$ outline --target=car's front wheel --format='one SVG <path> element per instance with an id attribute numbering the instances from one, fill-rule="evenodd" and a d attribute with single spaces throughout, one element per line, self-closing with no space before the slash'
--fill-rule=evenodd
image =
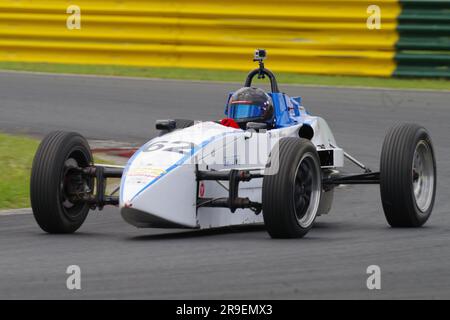
<path id="1" fill-rule="evenodd" d="M 81 195 L 92 192 L 93 184 L 92 179 L 81 174 L 80 168 L 92 165 L 93 159 L 88 143 L 85 138 L 77 133 L 71 132 L 57 131 L 51 133 L 45 137 L 38 148 L 33 161 L 30 185 L 30 195 L 33 214 L 39 226 L 48 233 L 71 233 L 76 231 L 83 223 L 90 209 L 88 203 L 80 199 Z"/>

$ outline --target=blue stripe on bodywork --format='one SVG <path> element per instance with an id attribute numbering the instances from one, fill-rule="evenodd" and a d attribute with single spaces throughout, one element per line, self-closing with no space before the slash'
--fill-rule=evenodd
<path id="1" fill-rule="evenodd" d="M 134 200 L 138 196 L 149 187 L 159 180 L 164 176 L 175 169 L 181 165 L 200 150 L 206 146 L 210 143 L 214 141 L 219 137 L 222 137 L 226 135 L 232 134 L 236 134 L 236 132 L 227 132 L 229 133 L 224 133 L 220 135 L 212 137 L 207 140 L 203 141 L 199 146 L 192 148 L 190 153 L 189 153 L 184 156 L 174 164 L 168 168 L 162 173 L 151 181 L 138 192 L 131 198 L 130 202 Z M 144 148 L 148 144 L 146 144 L 137 151 L 129 161 L 124 172 L 125 177 L 126 172 L 133 161 L 136 157 Z M 123 200 L 123 189 L 124 185 L 121 185 L 121 197 Z M 125 179 L 123 179 L 121 184 L 124 184 Z"/>

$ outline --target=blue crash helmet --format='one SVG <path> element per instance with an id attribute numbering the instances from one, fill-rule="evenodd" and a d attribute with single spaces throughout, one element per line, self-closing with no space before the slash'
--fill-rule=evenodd
<path id="1" fill-rule="evenodd" d="M 232 94 L 227 106 L 227 116 L 239 123 L 254 122 L 271 122 L 273 117 L 274 109 L 271 97 L 266 92 L 261 89 L 253 87 L 243 87 Z"/>

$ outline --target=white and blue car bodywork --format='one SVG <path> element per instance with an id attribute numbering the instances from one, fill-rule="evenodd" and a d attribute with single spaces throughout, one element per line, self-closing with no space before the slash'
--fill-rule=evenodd
<path id="1" fill-rule="evenodd" d="M 328 213 L 331 207 L 335 187 L 344 184 L 378 184 L 386 220 L 393 227 L 420 227 L 429 219 L 433 208 L 436 191 L 436 163 L 431 139 L 426 129 L 414 123 L 397 124 L 388 131 L 382 147 L 379 171 L 372 171 L 339 147 L 326 121 L 320 117 L 310 115 L 302 105 L 300 97 L 291 98 L 279 90 L 274 74 L 264 67 L 265 50 L 256 50 L 255 61 L 259 61 L 259 68 L 250 72 L 244 85 L 247 91 L 254 77 L 270 79 L 272 107 L 270 116 L 262 122 L 242 121 L 239 125 L 233 118 L 227 104 L 225 111 L 228 118 L 221 121 L 196 122 L 188 120 L 163 120 L 157 122 L 157 129 L 162 130 L 160 135 L 144 144 L 132 157 L 124 168 L 95 164 L 88 142 L 83 136 L 75 132 L 56 131 L 48 134 L 41 143 L 34 158 L 30 182 L 30 197 L 34 216 L 41 229 L 49 233 L 73 233 L 83 224 L 90 210 L 101 209 L 106 205 L 118 206 L 125 221 L 139 228 L 184 228 L 199 229 L 248 224 L 263 223 L 272 238 L 301 238 L 312 228 L 316 216 Z M 121 178 L 119 193 L 106 194 L 106 186 L 108 178 Z M 363 173 L 343 174 L 340 169 L 344 164 L 344 158 L 361 168 Z"/>
<path id="2" fill-rule="evenodd" d="M 311 140 L 320 154 L 324 154 L 322 168 L 328 170 L 344 166 L 344 151 L 339 148 L 331 131 L 325 120 L 319 117 L 309 115 L 302 105 L 300 97 L 292 98 L 282 93 L 270 93 L 275 109 L 276 125 L 274 129 L 257 132 L 227 127 L 215 122 L 199 122 L 190 127 L 172 132 L 153 139 L 140 148 L 128 162 L 124 170 L 120 190 L 120 208 L 122 217 L 129 223 L 137 227 L 207 228 L 263 222 L 262 216 L 249 209 L 239 209 L 233 214 L 228 208 L 198 207 L 199 199 L 227 197 L 228 191 L 227 181 L 197 181 L 196 176 L 196 168 L 215 171 L 248 168 L 263 171 L 270 149 L 265 152 L 260 152 L 257 163 L 250 163 L 245 155 L 258 152 L 255 148 L 263 141 L 272 141 L 272 145 L 282 137 L 298 137 L 302 134 L 312 134 Z M 239 196 L 246 197 L 256 202 L 261 202 L 261 191 L 262 179 L 255 179 L 239 184 Z M 323 195 L 324 201 L 331 201 L 330 197 Z M 328 203 L 322 208 L 329 208 L 332 203 Z M 324 213 L 329 209 L 323 209 Z"/>

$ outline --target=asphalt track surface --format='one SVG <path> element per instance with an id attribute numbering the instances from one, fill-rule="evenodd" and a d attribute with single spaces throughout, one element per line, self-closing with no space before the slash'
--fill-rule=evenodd
<path id="1" fill-rule="evenodd" d="M 385 131 L 393 124 L 403 121 L 418 122 L 429 129 L 434 142 L 438 168 L 438 192 L 434 212 L 426 227 L 419 229 L 392 229 L 387 226 L 381 207 L 378 188 L 374 186 L 343 187 L 337 190 L 333 209 L 330 215 L 318 218 L 316 225 L 306 238 L 298 240 L 271 240 L 262 227 L 228 228 L 209 231 L 139 230 L 123 222 L 116 208 L 106 209 L 100 213 L 93 212 L 78 233 L 71 235 L 48 235 L 39 230 L 31 214 L 0 215 L 0 299 L 64 298 L 237 299 L 245 298 L 266 299 L 369 298 L 450 298 L 450 208 L 449 204 L 450 158 L 450 93 L 439 92 L 348 89 L 317 87 L 281 86 L 288 94 L 304 96 L 304 104 L 311 113 L 323 116 L 329 123 L 339 144 L 376 170 Z M 0 127 L 2 131 L 42 135 L 54 129 L 76 130 L 90 138 L 140 143 L 155 134 L 153 127 L 156 119 L 178 117 L 204 120 L 220 118 L 227 92 L 237 88 L 240 84 L 121 79 L 72 76 L 6 73 L 0 73 Z M 82 274 L 81 290 L 66 290 L 66 267 L 73 264 L 80 265 Z M 366 286 L 366 268 L 370 265 L 379 265 L 382 273 L 382 290 L 368 290 Z"/>

